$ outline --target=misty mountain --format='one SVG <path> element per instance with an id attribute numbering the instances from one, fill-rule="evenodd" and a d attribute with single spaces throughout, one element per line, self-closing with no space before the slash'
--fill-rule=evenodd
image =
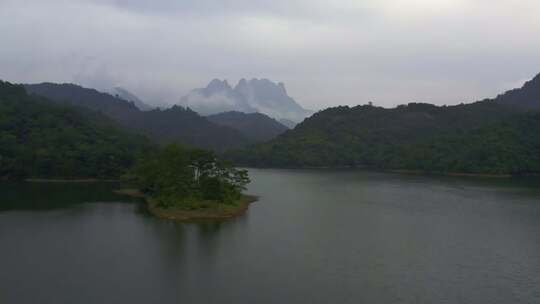
<path id="1" fill-rule="evenodd" d="M 43 96 L 57 103 L 74 105 L 100 112 L 113 120 L 122 128 L 146 135 L 156 142 L 163 143 L 178 142 L 193 146 L 221 151 L 228 148 L 241 147 L 248 145 L 252 142 L 238 131 L 228 127 L 216 125 L 192 110 L 177 106 L 164 110 L 156 109 L 149 111 L 142 111 L 132 103 L 106 93 L 72 84 L 63 84 L 43 83 L 39 84 L 25 85 L 26 90 L 31 94 Z"/>
<path id="2" fill-rule="evenodd" d="M 121 87 L 116 87 L 112 89 L 110 93 L 114 96 L 132 103 L 139 109 L 142 111 L 148 111 L 153 109 L 156 108 L 145 103 L 135 95 L 127 90 Z"/>
<path id="3" fill-rule="evenodd" d="M 247 113 L 262 113 L 276 119 L 285 119 L 298 122 L 311 115 L 313 112 L 305 109 L 289 96 L 283 83 L 275 83 L 267 79 L 253 79 L 249 80 L 241 79 L 234 88 L 225 80 L 214 79 L 209 83 L 207 87 L 192 90 L 189 94 L 181 98 L 180 103 L 183 106 L 188 107 L 203 115 L 210 115 L 230 111 L 235 111 Z"/>
<path id="4" fill-rule="evenodd" d="M 229 127 L 239 131 L 248 138 L 255 142 L 263 142 L 272 139 L 288 130 L 288 128 L 272 118 L 260 113 L 247 113 L 231 111 L 207 116 L 207 119 L 216 124 Z"/>
<path id="5" fill-rule="evenodd" d="M 289 128 L 289 129 L 293 129 L 297 124 L 297 123 L 291 120 L 287 119 L 279 119 L 279 122 L 283 125 Z"/>
<path id="6" fill-rule="evenodd" d="M 429 104 L 413 103 L 389 109 L 367 105 L 353 107 L 343 106 L 326 109 L 315 114 L 289 131 L 268 142 L 228 154 L 231 159 L 242 165 L 269 167 L 364 167 L 380 169 L 413 170 L 444 173 L 453 172 L 499 174 L 527 174 L 540 172 L 540 112 L 529 109 L 540 109 L 537 92 L 538 76 L 522 88 L 505 93 L 495 99 L 453 106 L 437 106 Z"/>

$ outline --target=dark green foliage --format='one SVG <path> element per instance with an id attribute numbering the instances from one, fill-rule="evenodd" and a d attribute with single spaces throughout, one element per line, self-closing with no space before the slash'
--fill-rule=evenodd
<path id="1" fill-rule="evenodd" d="M 140 189 L 158 201 L 160 207 L 175 207 L 198 208 L 202 202 L 207 202 L 231 204 L 239 200 L 243 189 L 249 180 L 246 170 L 235 169 L 228 163 L 219 160 L 212 152 L 184 147 L 172 143 L 154 154 L 148 155 L 137 164 L 133 171 L 134 180 Z"/>
<path id="2" fill-rule="evenodd" d="M 387 109 L 370 106 L 344 107 L 331 108 L 320 112 L 309 118 L 292 130 L 267 143 L 258 145 L 248 149 L 228 153 L 229 158 L 240 164 L 255 166 L 284 167 L 364 167 L 380 169 L 418 170 L 428 172 L 451 173 L 524 174 L 540 172 L 540 118 L 538 114 L 525 112 L 499 103 L 486 101 L 467 105 L 442 107 L 426 104 L 411 104 L 391 109 Z"/>
<path id="3" fill-rule="evenodd" d="M 244 113 L 235 111 L 226 112 L 207 116 L 207 119 L 216 124 L 229 127 L 235 129 L 254 142 L 262 142 L 270 140 L 283 133 L 288 130 L 288 128 L 274 119 L 260 113 Z"/>
<path id="4" fill-rule="evenodd" d="M 68 106 L 56 105 L 34 96 L 28 96 L 22 86 L 14 85 L 4 82 L 0 82 L 0 177 L 7 178 L 41 177 L 48 178 L 117 178 L 128 168 L 132 166 L 138 156 L 152 147 L 143 137 L 125 134 L 114 128 L 112 123 L 104 116 Z"/>
<path id="5" fill-rule="evenodd" d="M 453 172 L 476 173 L 523 175 L 540 173 L 540 113 L 529 113 L 514 117 L 470 131 L 466 134 L 453 134 L 433 139 L 421 144 L 405 146 L 399 152 L 401 156 L 394 165 L 434 172 Z"/>

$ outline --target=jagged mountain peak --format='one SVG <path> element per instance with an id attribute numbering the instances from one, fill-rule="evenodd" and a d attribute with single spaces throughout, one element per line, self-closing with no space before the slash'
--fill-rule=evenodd
<path id="1" fill-rule="evenodd" d="M 232 88 L 229 84 L 227 80 L 214 79 L 207 85 L 206 89 L 211 91 L 214 92 L 227 91 L 232 90 Z"/>
<path id="2" fill-rule="evenodd" d="M 247 85 L 248 83 L 246 79 L 245 78 L 241 78 L 243 79 L 240 79 L 237 85 L 236 86 L 236 87 L 243 86 Z"/>
<path id="3" fill-rule="evenodd" d="M 180 104 L 193 109 L 203 115 L 210 115 L 230 111 L 238 111 L 248 113 L 260 112 L 276 119 L 285 119 L 299 122 L 314 112 L 305 109 L 296 102 L 293 98 L 288 95 L 284 82 L 277 83 L 265 78 L 253 78 L 249 80 L 242 78 L 233 89 L 226 80 L 213 79 L 206 88 L 192 90 L 189 94 L 181 98 Z"/>

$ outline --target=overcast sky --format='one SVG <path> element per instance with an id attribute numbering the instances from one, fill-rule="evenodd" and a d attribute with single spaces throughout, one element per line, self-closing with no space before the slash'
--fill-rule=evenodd
<path id="1" fill-rule="evenodd" d="M 156 101 L 174 103 L 192 88 L 204 86 L 213 78 L 225 78 L 234 83 L 241 78 L 267 78 L 285 83 L 290 95 L 306 108 L 317 109 L 340 104 L 356 105 L 373 101 L 376 105 L 389 106 L 415 101 L 445 104 L 474 101 L 516 86 L 540 72 L 540 0 L 225 0 L 159 0 L 0 0 L 0 79 L 16 82 L 73 82 L 102 89 L 121 85 L 149 102 Z"/>

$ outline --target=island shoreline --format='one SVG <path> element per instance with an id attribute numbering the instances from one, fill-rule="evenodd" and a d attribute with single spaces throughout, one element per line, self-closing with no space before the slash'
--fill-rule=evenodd
<path id="1" fill-rule="evenodd" d="M 157 202 L 140 191 L 136 189 L 128 188 L 112 191 L 117 194 L 124 195 L 144 200 L 146 207 L 150 214 L 158 218 L 162 219 L 186 222 L 210 220 L 226 220 L 238 217 L 244 215 L 247 211 L 252 203 L 258 201 L 259 197 L 251 195 L 242 194 L 237 207 L 229 210 L 223 210 L 208 208 L 196 210 L 185 210 L 177 208 L 161 208 L 157 206 Z"/>

